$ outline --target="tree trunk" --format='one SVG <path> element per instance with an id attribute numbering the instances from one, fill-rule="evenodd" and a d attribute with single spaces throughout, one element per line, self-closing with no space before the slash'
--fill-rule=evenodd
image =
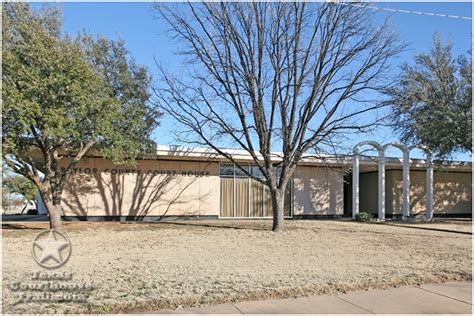
<path id="1" fill-rule="evenodd" d="M 284 200 L 285 194 L 280 192 L 280 190 L 276 189 L 270 189 L 271 193 L 272 202 L 273 214 L 273 224 L 272 231 L 274 232 L 278 232 L 282 231 L 283 227 L 284 215 Z"/>
<path id="2" fill-rule="evenodd" d="M 45 205 L 47 209 L 50 219 L 50 227 L 51 229 L 60 230 L 62 229 L 61 212 L 61 206 L 60 204 L 56 205 L 51 202 L 45 202 Z"/>

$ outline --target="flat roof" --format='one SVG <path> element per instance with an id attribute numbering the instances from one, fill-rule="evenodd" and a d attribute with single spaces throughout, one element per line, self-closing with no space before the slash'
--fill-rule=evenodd
<path id="1" fill-rule="evenodd" d="M 228 159 L 220 154 L 212 148 L 198 147 L 176 146 L 159 145 L 157 148 L 157 159 L 175 159 L 177 158 L 185 160 L 215 160 L 221 162 L 228 162 Z M 348 156 L 324 155 L 304 154 L 298 165 L 307 166 L 320 166 L 343 167 L 352 165 L 352 157 Z M 230 155 L 238 162 L 247 163 L 253 162 L 253 158 L 248 151 L 240 149 L 229 149 L 223 148 L 222 151 Z M 442 161 L 441 165 L 449 169 L 471 171 L 472 166 L 471 162 L 459 161 Z M 361 171 L 364 166 L 377 166 L 379 159 L 375 156 L 371 156 L 361 155 L 360 161 Z M 403 159 L 396 157 L 385 157 L 386 168 L 398 169 L 402 167 Z M 426 169 L 426 160 L 422 159 L 410 159 L 410 167 L 413 169 Z M 282 160 L 283 152 L 271 152 L 272 159 L 277 161 Z M 258 152 L 254 152 L 258 158 L 263 160 L 262 155 Z"/>
<path id="2" fill-rule="evenodd" d="M 143 156 L 138 160 L 175 160 L 202 161 L 229 162 L 227 158 L 211 148 L 170 145 L 157 145 L 155 154 Z M 324 155 L 304 154 L 298 165 L 303 166 L 314 166 L 340 168 L 350 168 L 352 165 L 352 157 L 349 155 Z M 468 172 L 472 172 L 472 163 L 465 161 L 449 161 L 438 161 L 434 164 L 436 169 L 444 169 Z M 222 151 L 230 155 L 239 163 L 247 163 L 251 164 L 253 160 L 252 156 L 245 150 L 223 148 Z M 360 168 L 361 172 L 377 170 L 378 160 L 376 156 L 361 155 L 360 160 Z M 394 157 L 386 157 L 385 165 L 387 170 L 392 169 L 402 169 L 402 158 Z M 426 160 L 422 159 L 410 159 L 410 168 L 414 170 L 424 170 L 426 167 Z M 93 150 L 86 156 L 90 158 L 102 158 L 101 152 Z M 271 152 L 272 160 L 277 161 L 281 160 L 283 155 L 281 152 Z M 31 152 L 32 157 L 36 160 L 42 160 L 41 154 L 36 150 Z M 258 152 L 254 152 L 258 158 L 263 160 L 262 155 Z"/>

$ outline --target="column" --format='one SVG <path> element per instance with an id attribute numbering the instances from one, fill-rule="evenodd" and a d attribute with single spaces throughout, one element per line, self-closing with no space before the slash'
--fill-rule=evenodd
<path id="1" fill-rule="evenodd" d="M 427 200 L 426 202 L 427 212 L 427 216 L 426 214 L 427 219 L 432 219 L 433 217 L 433 171 L 432 160 L 431 155 L 428 155 L 427 159 L 428 164 L 426 172 L 426 196 Z"/>
<path id="2" fill-rule="evenodd" d="M 383 151 L 379 151 L 378 173 L 378 219 L 383 221 L 384 219 L 385 221 L 385 159 Z"/>
<path id="3" fill-rule="evenodd" d="M 354 220 L 356 216 L 359 212 L 359 153 L 355 151 L 354 152 L 353 160 L 352 177 L 352 217 Z"/>

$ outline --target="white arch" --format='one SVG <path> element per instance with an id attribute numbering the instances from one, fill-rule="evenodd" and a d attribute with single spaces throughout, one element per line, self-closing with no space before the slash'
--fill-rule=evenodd
<path id="1" fill-rule="evenodd" d="M 410 217 L 410 202 L 409 191 L 410 183 L 409 160 L 409 149 L 405 145 L 398 143 L 388 143 L 383 146 L 385 152 L 389 147 L 393 147 L 397 148 L 402 151 L 403 157 L 403 176 L 402 174 L 403 180 L 403 219 L 406 219 Z"/>
<path id="2" fill-rule="evenodd" d="M 359 212 L 359 166 L 360 152 L 359 148 L 365 145 L 371 146 L 377 150 L 379 154 L 378 165 L 378 216 L 379 220 L 385 220 L 385 163 L 384 148 L 378 143 L 374 141 L 363 141 L 354 146 L 353 151 L 353 168 L 352 172 L 353 176 L 353 203 L 352 216 L 354 219 Z"/>
<path id="3" fill-rule="evenodd" d="M 433 172 L 432 157 L 432 153 L 430 149 L 423 145 L 413 145 L 408 148 L 408 152 L 414 149 L 420 149 L 424 151 L 426 155 L 427 166 L 426 169 L 426 206 L 427 212 L 426 217 L 431 220 L 433 217 Z"/>

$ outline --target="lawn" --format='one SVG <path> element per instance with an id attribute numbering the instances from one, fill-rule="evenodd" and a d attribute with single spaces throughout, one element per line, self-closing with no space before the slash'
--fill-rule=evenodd
<path id="1" fill-rule="evenodd" d="M 271 221 L 234 221 L 154 223 L 69 223 L 63 228 L 72 244 L 72 255 L 66 265 L 54 271 L 72 272 L 76 282 L 94 283 L 95 287 L 86 303 L 38 303 L 16 302 L 11 286 L 15 281 L 31 280 L 31 272 L 41 270 L 31 257 L 31 241 L 46 223 L 20 224 L 3 224 L 3 269 L 4 313 L 145 311 L 212 304 L 242 300 L 301 296 L 376 288 L 395 287 L 420 283 L 443 282 L 449 280 L 471 280 L 471 246 L 471 221 L 446 221 L 429 224 L 413 224 L 403 227 L 384 224 L 369 224 L 346 221 L 286 221 L 284 232 L 277 234 L 270 232 Z"/>

